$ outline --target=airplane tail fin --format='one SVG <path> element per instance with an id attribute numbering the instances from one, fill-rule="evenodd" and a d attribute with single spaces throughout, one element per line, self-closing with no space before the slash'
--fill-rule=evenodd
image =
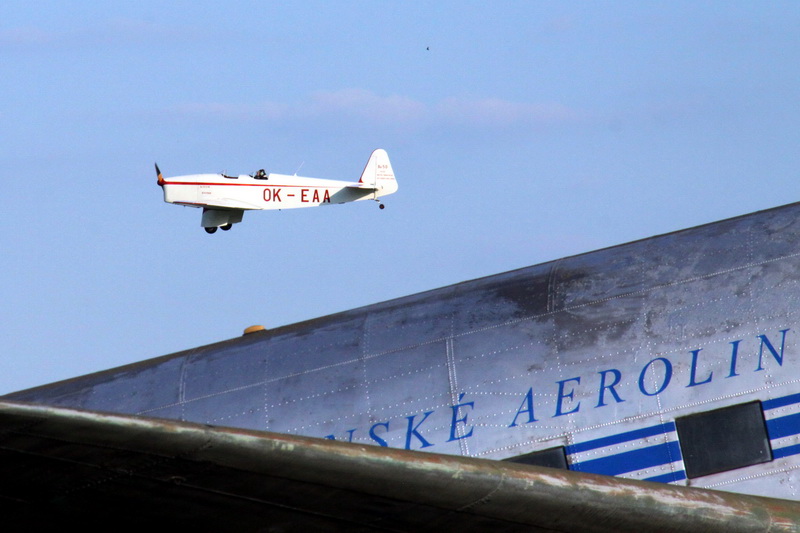
<path id="1" fill-rule="evenodd" d="M 382 149 L 375 149 L 371 155 L 361 175 L 359 182 L 362 186 L 376 188 L 376 196 L 383 196 L 397 191 L 398 187 L 387 152 Z"/>

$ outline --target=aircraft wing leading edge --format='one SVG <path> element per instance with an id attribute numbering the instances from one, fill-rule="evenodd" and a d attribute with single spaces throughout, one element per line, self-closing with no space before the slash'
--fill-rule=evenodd
<path id="1" fill-rule="evenodd" d="M 51 525 L 62 520 L 78 520 L 83 524 L 179 524 L 184 528 L 237 530 L 324 531 L 387 531 L 464 530 L 575 532 L 708 532 L 799 531 L 800 503 L 473 458 L 432 454 L 327 440 L 140 417 L 0 401 L 0 501 L 5 525 Z"/>

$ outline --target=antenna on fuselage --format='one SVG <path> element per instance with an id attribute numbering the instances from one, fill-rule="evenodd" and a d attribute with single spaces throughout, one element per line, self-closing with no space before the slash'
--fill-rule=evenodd
<path id="1" fill-rule="evenodd" d="M 297 176 L 298 173 L 304 164 L 304 160 L 297 169 L 294 174 L 294 176 Z"/>

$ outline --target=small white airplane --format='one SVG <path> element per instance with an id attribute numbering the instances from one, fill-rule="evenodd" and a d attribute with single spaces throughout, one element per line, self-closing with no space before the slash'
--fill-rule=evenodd
<path id="1" fill-rule="evenodd" d="M 262 169 L 251 175 L 230 176 L 223 174 L 197 174 L 164 178 L 157 164 L 155 164 L 159 184 L 163 190 L 165 202 L 187 206 L 203 208 L 201 224 L 207 233 L 212 234 L 219 228 L 227 231 L 236 223 L 242 222 L 244 210 L 263 210 L 311 207 L 370 199 L 380 202 L 379 198 L 397 192 L 398 186 L 387 153 L 382 149 L 375 149 L 371 155 L 358 182 L 353 182 L 268 173 Z"/>

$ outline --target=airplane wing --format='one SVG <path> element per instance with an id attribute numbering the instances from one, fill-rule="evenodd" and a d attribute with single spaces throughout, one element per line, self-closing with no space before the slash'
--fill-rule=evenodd
<path id="1" fill-rule="evenodd" d="M 632 532 L 797 531 L 800 526 L 800 503 L 586 474 L 505 462 L 424 453 L 333 441 L 156 419 L 0 401 L 0 499 L 4 527 L 33 529 L 72 522 L 86 526 L 180 526 L 181 530 L 270 531 L 433 531 Z"/>

